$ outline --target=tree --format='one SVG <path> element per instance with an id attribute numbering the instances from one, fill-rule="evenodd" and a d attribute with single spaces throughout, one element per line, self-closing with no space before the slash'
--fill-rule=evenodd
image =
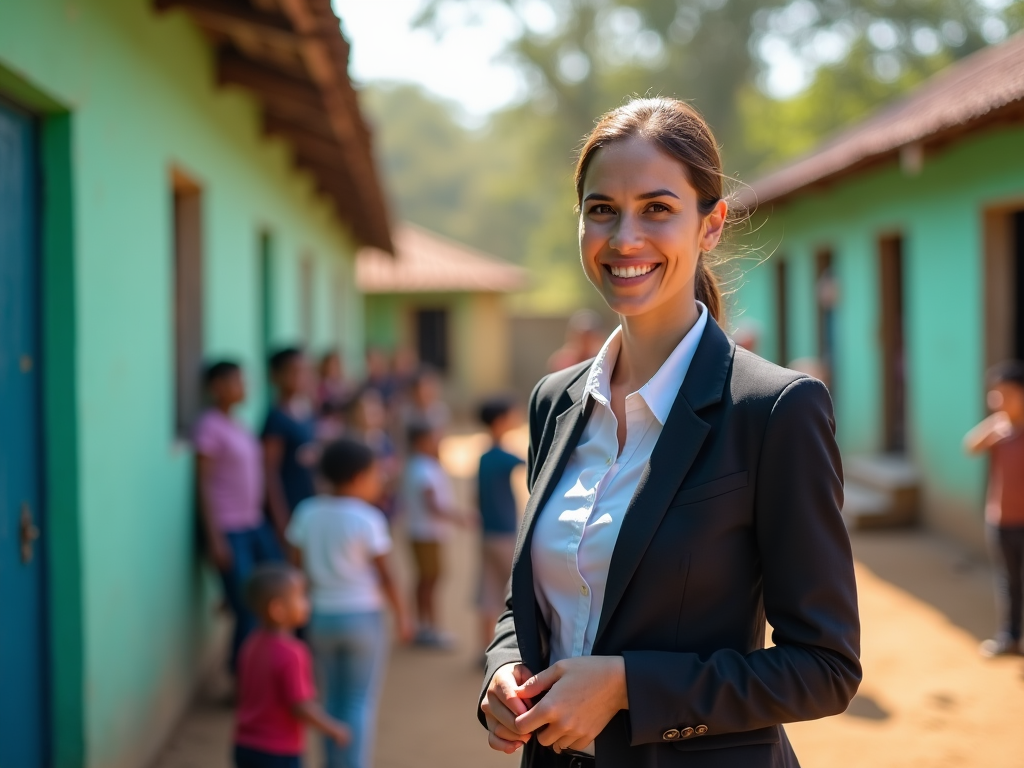
<path id="1" fill-rule="evenodd" d="M 662 94 L 689 100 L 706 115 L 722 145 L 727 172 L 745 179 L 814 146 L 826 136 L 861 118 L 951 61 L 1024 26 L 1024 0 L 616 0 L 429 0 L 419 22 L 441 34 L 467 11 L 495 5 L 505 8 L 519 28 L 508 50 L 529 86 L 525 101 L 491 117 L 483 128 L 472 132 L 456 124 L 447 110 L 408 88 L 384 89 L 370 97 L 370 112 L 378 115 L 378 144 L 399 214 L 480 248 L 526 264 L 539 279 L 528 303 L 534 311 L 552 311 L 600 301 L 586 286 L 578 265 L 571 177 L 574 152 L 596 117 L 632 94 Z"/>

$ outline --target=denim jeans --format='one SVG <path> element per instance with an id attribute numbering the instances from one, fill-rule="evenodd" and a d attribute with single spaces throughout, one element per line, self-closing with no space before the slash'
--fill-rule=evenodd
<path id="1" fill-rule="evenodd" d="M 1018 643 L 1022 637 L 1022 612 L 1024 612 L 1024 526 L 1008 527 L 990 526 L 988 528 L 988 537 L 996 568 L 996 591 L 999 625 L 998 639 Z"/>
<path id="2" fill-rule="evenodd" d="M 245 586 L 254 568 L 261 563 L 283 561 L 283 555 L 275 534 L 269 523 L 265 522 L 256 528 L 238 532 L 226 532 L 225 537 L 232 553 L 232 563 L 229 569 L 221 574 L 225 597 L 235 619 L 229 662 L 232 673 L 236 671 L 238 654 L 243 642 L 258 622 L 246 605 L 245 596 Z"/>
<path id="3" fill-rule="evenodd" d="M 331 716 L 347 724 L 352 732 L 352 742 L 347 748 L 341 748 L 332 739 L 325 739 L 326 768 L 371 768 L 376 719 L 389 644 L 382 612 L 326 614 L 314 612 L 306 633 L 312 653 L 320 696 L 326 710 Z"/>

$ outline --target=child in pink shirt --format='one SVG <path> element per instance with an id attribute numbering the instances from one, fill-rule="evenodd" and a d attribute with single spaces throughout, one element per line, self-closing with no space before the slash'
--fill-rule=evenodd
<path id="1" fill-rule="evenodd" d="M 209 405 L 196 424 L 194 434 L 197 498 L 208 556 L 221 577 L 226 601 L 236 619 L 230 658 L 231 671 L 235 671 L 238 653 L 245 638 L 255 625 L 255 619 L 246 607 L 242 594 L 243 586 L 256 565 L 263 562 L 284 560 L 283 554 L 273 530 L 265 519 L 263 511 L 264 485 L 261 447 L 255 436 L 233 416 L 234 409 L 244 401 L 246 393 L 244 377 L 238 363 L 223 361 L 209 365 L 204 375 Z"/>

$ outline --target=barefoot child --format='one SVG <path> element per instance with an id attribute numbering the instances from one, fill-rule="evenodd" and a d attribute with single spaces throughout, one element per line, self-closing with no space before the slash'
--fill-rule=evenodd
<path id="1" fill-rule="evenodd" d="M 994 367 L 988 374 L 988 404 L 993 413 L 964 436 L 964 447 L 970 454 L 989 453 L 990 461 L 986 514 L 988 536 L 996 564 L 997 598 L 1000 615 L 1000 626 L 997 635 L 981 644 L 980 652 L 987 657 L 1021 653 L 1022 611 L 1024 607 L 1024 466 L 1024 362 L 1008 361 Z"/>
<path id="2" fill-rule="evenodd" d="M 482 649 L 486 649 L 493 637 L 498 616 L 504 609 L 507 588 L 511 572 L 518 525 L 518 517 L 511 482 L 511 472 L 524 463 L 523 459 L 504 450 L 501 445 L 502 438 L 519 424 L 519 414 L 510 400 L 497 398 L 483 404 L 480 409 L 480 419 L 487 428 L 491 439 L 491 446 L 480 458 L 478 476 L 478 499 L 482 535 L 481 548 L 481 569 L 478 602 L 483 642 Z"/>
<path id="3" fill-rule="evenodd" d="M 439 630 L 437 620 L 436 589 L 442 574 L 442 545 L 449 535 L 451 525 L 464 523 L 463 517 L 456 511 L 454 493 L 449 479 L 439 461 L 439 434 L 435 428 L 426 423 L 416 422 L 409 426 L 407 436 L 410 453 L 405 466 L 400 494 L 401 510 L 406 517 L 407 529 L 417 569 L 416 603 L 419 625 L 415 640 L 418 645 L 447 648 L 453 644 L 453 640 Z"/>
<path id="4" fill-rule="evenodd" d="M 308 649 L 292 635 L 294 630 L 307 622 L 309 614 L 305 577 L 296 569 L 283 563 L 262 565 L 255 570 L 247 586 L 247 595 L 251 608 L 260 620 L 260 627 L 249 636 L 240 653 L 238 701 L 234 755 L 236 768 L 301 768 L 301 757 L 304 750 L 304 729 L 307 724 L 317 728 L 338 745 L 347 745 L 351 738 L 348 726 L 326 714 L 317 702 Z"/>
<path id="5" fill-rule="evenodd" d="M 369 768 L 372 764 L 372 748 L 375 736 L 375 723 L 388 646 L 383 610 L 385 599 L 394 612 L 398 633 L 404 642 L 411 638 L 411 628 L 386 559 L 392 547 L 385 516 L 373 505 L 384 490 L 380 463 L 366 444 L 343 438 L 327 446 L 321 457 L 321 474 L 331 488 L 330 495 L 317 496 L 299 503 L 286 532 L 289 543 L 295 548 L 294 557 L 302 563 L 312 583 L 313 614 L 307 632 L 319 685 L 328 714 L 351 725 L 353 739 L 348 746 L 326 739 L 326 768 Z"/>

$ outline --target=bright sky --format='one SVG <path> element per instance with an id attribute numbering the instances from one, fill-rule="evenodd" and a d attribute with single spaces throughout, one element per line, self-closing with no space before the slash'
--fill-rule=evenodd
<path id="1" fill-rule="evenodd" d="M 419 83 L 432 93 L 460 104 L 469 123 L 481 119 L 489 113 L 524 98 L 527 86 L 522 76 L 500 57 L 506 43 L 518 34 L 520 22 L 499 3 L 479 3 L 477 16 L 460 18 L 456 15 L 469 13 L 454 6 L 444 26 L 454 30 L 439 40 L 429 30 L 413 29 L 412 22 L 426 0 L 332 0 L 352 47 L 351 73 L 357 81 L 389 80 Z M 786 40 L 787 34 L 813 23 L 818 13 L 809 0 L 795 0 L 772 14 L 771 27 L 777 34 L 767 34 L 759 44 L 760 56 L 768 65 L 763 84 L 768 92 L 779 97 L 790 96 L 805 88 L 813 74 L 813 67 L 842 59 L 850 42 L 843 36 L 842 23 L 816 33 L 807 49 L 797 53 Z M 914 46 L 923 54 L 935 53 L 941 39 L 954 43 L 961 42 L 965 30 L 957 22 L 947 21 L 937 30 L 918 29 L 913 36 Z M 868 27 L 868 37 L 880 53 L 878 64 L 886 65 L 887 52 L 899 40 L 891 26 L 877 22 Z M 530 29 L 540 30 L 554 22 L 543 12 L 547 5 L 527 0 L 522 4 Z M 998 42 L 1008 34 L 1005 22 L 995 16 L 985 18 L 980 30 L 989 42 Z M 980 0 L 994 12 L 1008 4 L 1009 0 Z M 885 77 L 884 67 L 876 68 Z"/>
<path id="2" fill-rule="evenodd" d="M 480 117 L 522 98 L 524 83 L 514 69 L 497 59 L 505 44 L 517 31 L 517 23 L 511 15 L 496 8 L 471 26 L 463 26 L 439 40 L 429 30 L 413 30 L 412 22 L 423 4 L 423 0 L 333 0 L 334 7 L 342 21 L 344 32 L 352 46 L 351 72 L 356 81 L 389 80 L 419 83 L 433 93 L 456 102 L 472 117 Z"/>
<path id="3" fill-rule="evenodd" d="M 351 72 L 356 81 L 388 80 L 418 83 L 431 92 L 459 104 L 471 124 L 491 112 L 522 99 L 527 86 L 517 71 L 500 58 L 505 44 L 517 34 L 519 21 L 498 4 L 480 4 L 489 10 L 471 19 L 451 19 L 451 32 L 439 40 L 428 30 L 413 28 L 413 21 L 426 0 L 333 0 L 334 8 L 341 19 L 346 36 L 352 45 Z M 770 92 L 783 97 L 794 93 L 805 85 L 809 76 L 805 63 L 782 43 L 762 47 L 762 55 L 771 63 L 765 85 Z M 537 17 L 535 27 L 544 27 L 545 19 Z M 798 0 L 792 4 L 797 12 L 803 4 Z M 543 4 L 534 3 L 532 7 L 541 8 Z"/>

